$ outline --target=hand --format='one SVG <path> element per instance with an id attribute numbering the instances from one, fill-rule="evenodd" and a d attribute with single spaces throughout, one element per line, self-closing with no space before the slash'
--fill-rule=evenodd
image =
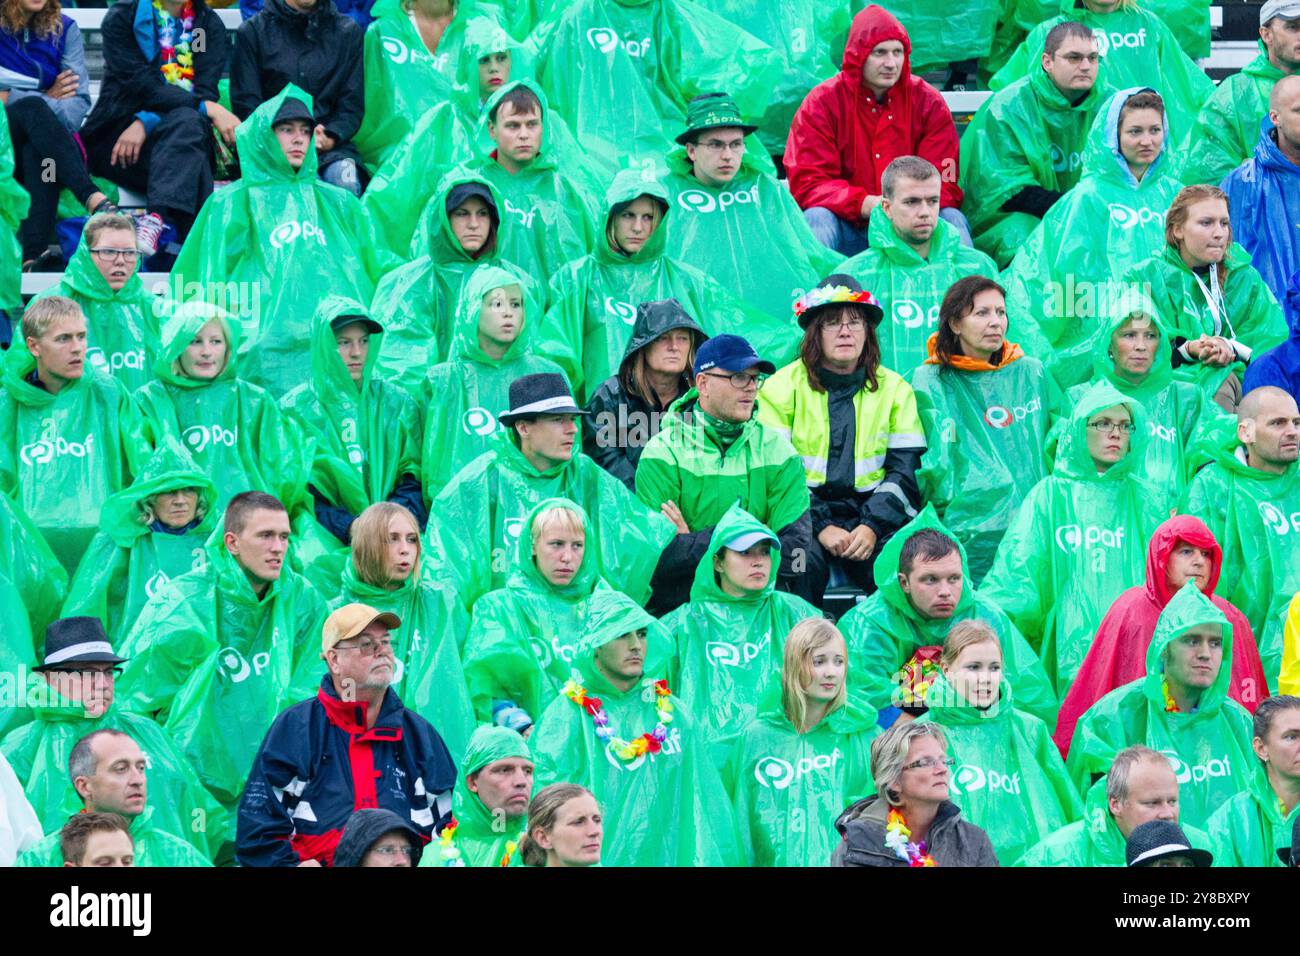
<path id="1" fill-rule="evenodd" d="M 848 535 L 848 539 L 840 555 L 841 559 L 845 560 L 864 561 L 871 557 L 877 542 L 877 534 L 868 525 L 859 525 Z"/>
<path id="2" fill-rule="evenodd" d="M 110 165 L 119 165 L 124 168 L 135 164 L 138 160 L 147 134 L 143 123 L 137 119 L 131 123 L 119 137 L 111 152 Z"/>
<path id="3" fill-rule="evenodd" d="M 849 540 L 849 533 L 834 525 L 829 525 L 817 533 L 817 538 L 823 549 L 832 556 L 837 558 L 841 556 Z"/>
<path id="4" fill-rule="evenodd" d="M 313 858 L 300 862 L 297 866 L 301 868 L 306 867 L 314 867 L 319 868 L 323 865 L 319 861 Z"/>
<path id="5" fill-rule="evenodd" d="M 1231 363 L 1235 358 L 1235 354 L 1230 344 L 1223 337 L 1203 335 L 1200 339 L 1188 343 L 1188 353 L 1202 363 L 1214 367 L 1221 367 Z"/>
<path id="6" fill-rule="evenodd" d="M 71 70 L 64 70 L 59 74 L 48 88 L 42 92 L 50 98 L 59 99 L 71 97 L 78 92 L 80 79 L 77 73 Z"/>
<path id="7" fill-rule="evenodd" d="M 673 501 L 666 501 L 661 504 L 661 513 L 676 527 L 678 534 L 686 534 L 690 533 L 690 529 L 679 508 Z"/>
<path id="8" fill-rule="evenodd" d="M 327 152 L 337 147 L 338 141 L 326 131 L 323 125 L 318 124 L 315 128 L 315 140 L 318 153 Z"/>
<path id="9" fill-rule="evenodd" d="M 11 90 L 5 89 L 0 91 L 0 104 L 7 104 L 10 96 Z"/>
<path id="10" fill-rule="evenodd" d="M 238 117 L 215 101 L 206 101 L 206 109 L 207 115 L 217 133 L 226 144 L 233 147 L 235 142 L 235 132 L 240 124 Z"/>
<path id="11" fill-rule="evenodd" d="M 864 220 L 868 219 L 872 210 L 882 201 L 882 196 L 876 195 L 868 195 L 864 200 L 862 204 L 860 218 Z"/>

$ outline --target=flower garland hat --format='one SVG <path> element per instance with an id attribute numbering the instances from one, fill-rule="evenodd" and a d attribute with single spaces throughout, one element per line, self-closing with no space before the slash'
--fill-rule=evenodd
<path id="1" fill-rule="evenodd" d="M 871 293 L 863 289 L 853 277 L 842 273 L 836 273 L 827 277 L 805 293 L 794 303 L 793 310 L 800 327 L 806 330 L 818 317 L 821 309 L 831 305 L 852 304 L 860 307 L 867 322 L 874 327 L 879 325 L 883 318 L 883 309 Z"/>

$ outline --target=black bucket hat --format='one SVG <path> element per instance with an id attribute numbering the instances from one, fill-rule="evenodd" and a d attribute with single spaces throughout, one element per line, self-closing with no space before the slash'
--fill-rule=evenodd
<path id="1" fill-rule="evenodd" d="M 1192 847 L 1182 829 L 1176 823 L 1166 820 L 1151 820 L 1135 828 L 1127 840 L 1125 852 L 1127 867 L 1148 866 L 1157 860 L 1173 856 L 1186 856 L 1198 867 L 1210 867 L 1214 858 L 1210 852 Z"/>
<path id="2" fill-rule="evenodd" d="M 46 671 L 64 669 L 66 665 L 80 663 L 109 663 L 114 665 L 123 663 L 128 659 L 115 655 L 103 625 L 97 617 L 77 616 L 56 620 L 46 627 L 43 662 L 32 669 L 36 671 Z"/>
<path id="3" fill-rule="evenodd" d="M 800 327 L 806 330 L 818 316 L 818 310 L 831 305 L 844 304 L 857 305 L 865 311 L 868 323 L 874 327 L 879 325 L 883 318 L 883 309 L 871 293 L 864 290 L 853 277 L 846 274 L 836 273 L 827 277 L 805 293 L 794 303 L 793 310 Z"/>

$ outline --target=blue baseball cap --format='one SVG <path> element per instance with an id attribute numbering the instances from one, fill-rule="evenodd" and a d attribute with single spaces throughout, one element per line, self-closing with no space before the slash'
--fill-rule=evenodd
<path id="1" fill-rule="evenodd" d="M 761 359 L 747 340 L 740 336 L 728 334 L 720 334 L 709 339 L 697 349 L 694 368 L 694 376 L 713 369 L 732 373 L 741 372 L 756 366 L 762 373 L 770 375 L 776 371 L 774 364 Z"/>

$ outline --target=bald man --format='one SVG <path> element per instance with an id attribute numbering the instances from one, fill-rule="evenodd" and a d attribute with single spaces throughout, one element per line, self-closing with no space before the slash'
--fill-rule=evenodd
<path id="1" fill-rule="evenodd" d="M 1238 408 L 1235 432 L 1229 418 L 1219 425 L 1211 462 L 1193 478 L 1181 511 L 1204 519 L 1224 551 L 1218 594 L 1244 612 L 1256 636 L 1268 685 L 1276 687 L 1281 665 L 1283 617 L 1289 601 L 1300 588 L 1300 469 L 1296 466 L 1300 448 L 1300 409 L 1289 392 L 1269 385 L 1248 391 Z M 1268 691 L 1260 689 L 1260 700 Z"/>

